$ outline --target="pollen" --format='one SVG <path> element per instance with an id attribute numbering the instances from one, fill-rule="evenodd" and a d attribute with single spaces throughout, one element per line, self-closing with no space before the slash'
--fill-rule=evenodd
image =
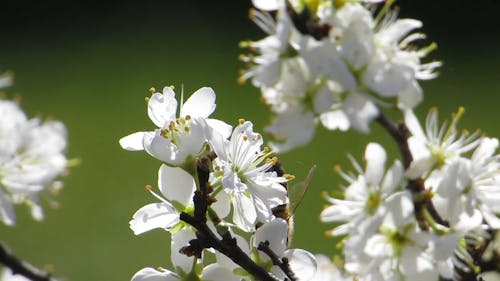
<path id="1" fill-rule="evenodd" d="M 238 85 L 244 85 L 246 81 L 246 79 L 245 79 L 241 76 L 239 77 L 238 77 L 237 81 Z"/>
<path id="2" fill-rule="evenodd" d="M 242 119 L 238 119 L 238 123 L 241 125 L 245 123 L 247 121 L 245 119 L 241 118 Z"/>
<path id="3" fill-rule="evenodd" d="M 243 140 L 246 141 L 248 141 L 248 136 L 244 135 L 246 136 L 243 136 Z"/>
<path id="4" fill-rule="evenodd" d="M 176 127 L 175 122 L 171 121 L 169 125 L 169 129 L 172 130 Z"/>
<path id="5" fill-rule="evenodd" d="M 150 185 L 146 185 L 145 188 L 147 191 L 151 191 L 152 190 L 152 186 Z"/>
<path id="6" fill-rule="evenodd" d="M 149 97 L 145 97 L 145 102 L 148 103 L 150 99 Z"/>
<path id="7" fill-rule="evenodd" d="M 152 94 L 156 92 L 156 89 L 154 87 L 150 87 L 148 91 Z"/>
<path id="8" fill-rule="evenodd" d="M 191 121 L 191 116 L 190 115 L 186 115 L 185 118 L 185 120 L 189 121 L 190 119 Z"/>
<path id="9" fill-rule="evenodd" d="M 254 18 L 255 14 L 255 10 L 253 9 L 249 9 L 248 17 L 251 19 Z"/>
<path id="10" fill-rule="evenodd" d="M 190 128 L 191 127 L 187 126 L 185 127 L 185 131 L 189 133 L 190 132 Z"/>
<path id="11" fill-rule="evenodd" d="M 278 159 L 278 158 L 274 156 L 274 157 L 269 158 L 265 161 L 269 163 L 270 163 L 274 165 L 277 163 Z"/>
<path id="12" fill-rule="evenodd" d="M 333 234 L 331 230 L 328 230 L 324 232 L 324 235 L 327 237 L 333 237 Z"/>
<path id="13" fill-rule="evenodd" d="M 270 148 L 266 146 L 263 148 L 264 153 L 269 153 L 270 152 Z"/>
<path id="14" fill-rule="evenodd" d="M 168 129 L 164 129 L 160 131 L 160 135 L 163 137 L 167 137 L 167 136 L 169 132 L 169 130 Z"/>
<path id="15" fill-rule="evenodd" d="M 333 171 L 336 173 L 340 173 L 342 170 L 340 165 L 337 164 L 333 166 Z"/>
<path id="16" fill-rule="evenodd" d="M 215 169 L 216 173 L 217 172 L 221 171 L 221 167 L 220 166 L 216 166 Z"/>
<path id="17" fill-rule="evenodd" d="M 290 174 L 284 174 L 283 177 L 288 180 L 292 180 L 295 179 L 295 176 Z"/>
<path id="18" fill-rule="evenodd" d="M 325 198 L 329 197 L 328 193 L 325 191 L 324 190 L 321 194 L 322 197 Z"/>

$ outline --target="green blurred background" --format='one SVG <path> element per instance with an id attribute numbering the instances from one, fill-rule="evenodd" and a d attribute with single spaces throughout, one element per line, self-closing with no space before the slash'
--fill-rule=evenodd
<path id="1" fill-rule="evenodd" d="M 185 85 L 186 92 L 190 93 L 203 86 L 213 87 L 217 94 L 217 110 L 214 116 L 234 124 L 239 117 L 253 121 L 257 130 L 261 131 L 269 119 L 268 111 L 259 101 L 259 91 L 249 85 L 239 86 L 236 82 L 238 70 L 243 66 L 237 61 L 239 40 L 262 38 L 263 34 L 247 17 L 250 4 L 246 1 L 157 1 L 22 1 L 1 2 L 0 9 L 0 67 L 15 71 L 15 85 L 6 91 L 8 96 L 21 95 L 23 107 L 30 116 L 54 117 L 65 122 L 69 131 L 69 157 L 82 159 L 81 165 L 71 169 L 70 175 L 64 179 L 65 187 L 58 199 L 60 207 L 53 210 L 45 203 L 46 219 L 42 224 L 32 220 L 25 207 L 17 208 L 18 222 L 16 227 L 10 228 L 0 225 L 0 239 L 8 243 L 19 256 L 37 265 L 53 270 L 58 277 L 67 280 L 128 280 L 139 269 L 146 266 L 169 266 L 169 234 L 159 230 L 136 237 L 128 227 L 128 221 L 138 208 L 156 200 L 143 188 L 147 184 L 155 184 L 160 163 L 144 153 L 124 152 L 118 145 L 119 138 L 135 131 L 154 128 L 147 117 L 144 100 L 151 86 L 161 89 L 165 85 Z M 473 130 L 479 127 L 489 135 L 500 137 L 498 109 L 500 100 L 499 3 L 493 0 L 467 1 L 408 1 L 399 1 L 401 15 L 421 19 L 428 37 L 439 43 L 439 50 L 431 54 L 431 58 L 442 59 L 445 63 L 439 79 L 422 83 L 427 97 L 419 111 L 422 117 L 430 106 L 437 105 L 445 117 L 462 104 L 468 109 L 461 127 Z M 343 183 L 331 169 L 334 164 L 340 164 L 348 171 L 351 167 L 345 159 L 348 152 L 361 159 L 365 144 L 371 141 L 383 142 L 394 157 L 396 148 L 379 127 L 373 124 L 373 135 L 319 131 L 310 145 L 280 156 L 286 170 L 302 179 L 312 165 L 319 164 L 312 185 L 296 216 L 296 228 L 293 246 L 304 248 L 316 253 L 334 254 L 336 241 L 323 237 L 323 232 L 332 226 L 320 224 L 317 216 L 325 203 L 320 195 L 323 190 L 330 190 Z"/>

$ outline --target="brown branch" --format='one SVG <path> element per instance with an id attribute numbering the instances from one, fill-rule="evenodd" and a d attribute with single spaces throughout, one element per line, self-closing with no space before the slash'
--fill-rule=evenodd
<path id="1" fill-rule="evenodd" d="M 200 256 L 203 249 L 208 248 L 212 248 L 223 254 L 251 274 L 258 280 L 265 281 L 280 281 L 273 276 L 264 268 L 255 263 L 237 244 L 236 239 L 232 237 L 229 231 L 221 233 L 222 240 L 208 227 L 206 215 L 208 208 L 212 202 L 210 195 L 212 188 L 208 183 L 209 169 L 209 159 L 200 159 L 198 163 L 197 171 L 200 184 L 200 189 L 196 191 L 193 200 L 195 209 L 193 216 L 183 212 L 180 215 L 180 219 L 196 229 L 196 239 L 190 241 L 190 245 L 180 251 L 188 255 Z"/>
<path id="2" fill-rule="evenodd" d="M 280 257 L 275 253 L 272 250 L 269 246 L 269 241 L 266 240 L 265 242 L 260 242 L 257 249 L 265 253 L 271 260 L 273 264 L 274 265 L 279 267 L 285 274 L 288 278 L 287 280 L 291 281 L 295 281 L 297 280 L 293 271 L 291 270 L 290 265 L 288 260 L 289 259 L 284 257 L 280 259 Z"/>
<path id="3" fill-rule="evenodd" d="M 36 267 L 27 262 L 20 259 L 13 254 L 13 253 L 4 243 L 0 242 L 0 262 L 11 270 L 13 274 L 18 274 L 23 276 L 31 280 L 36 281 L 56 281 L 58 280 L 52 277 L 51 278 L 51 274 Z"/>
<path id="4" fill-rule="evenodd" d="M 430 197 L 426 195 L 426 190 L 422 178 L 415 179 L 410 179 L 406 188 L 412 192 L 415 212 L 415 216 L 420 228 L 423 230 L 428 230 L 429 226 L 424 216 L 424 210 L 426 209 L 435 221 L 435 222 L 444 226 L 449 226 L 449 223 L 440 216 L 435 207 Z M 388 132 L 395 141 L 399 149 L 401 155 L 404 168 L 408 169 L 413 159 L 408 143 L 408 139 L 410 134 L 408 129 L 404 123 L 396 124 L 392 121 L 381 111 L 379 111 L 379 115 L 375 120 Z"/>

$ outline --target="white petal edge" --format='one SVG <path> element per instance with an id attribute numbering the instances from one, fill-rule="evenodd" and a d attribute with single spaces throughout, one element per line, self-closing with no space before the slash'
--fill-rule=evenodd
<path id="1" fill-rule="evenodd" d="M 130 151 L 139 151 L 144 150 L 143 139 L 145 132 L 137 132 L 132 134 L 131 134 L 120 139 L 119 142 L 120 146 L 124 149 Z"/>

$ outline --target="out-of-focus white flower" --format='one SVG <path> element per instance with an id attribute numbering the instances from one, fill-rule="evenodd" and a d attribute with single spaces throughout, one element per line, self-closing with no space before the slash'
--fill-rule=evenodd
<path id="1" fill-rule="evenodd" d="M 243 56 L 243 60 L 253 65 L 243 74 L 242 79 L 252 78 L 255 86 L 261 88 L 263 98 L 276 116 L 267 130 L 277 139 L 272 144 L 277 151 L 286 151 L 309 142 L 314 134 L 314 126 L 319 122 L 329 130 L 346 130 L 351 128 L 368 133 L 370 123 L 379 115 L 379 106 L 391 103 L 403 110 L 410 110 L 422 101 L 423 95 L 418 80 L 435 78 L 440 62 L 422 63 L 422 59 L 435 48 L 435 44 L 422 48 L 415 46 L 415 41 L 425 38 L 424 34 L 414 31 L 422 27 L 421 21 L 410 19 L 398 19 L 396 9 L 392 10 L 389 2 L 381 9 L 374 8 L 375 3 L 383 1 L 290 1 L 266 1 L 254 0 L 254 5 L 265 12 L 254 11 L 253 18 L 257 25 L 270 35 L 263 40 L 245 43 L 256 55 Z M 287 120 L 302 124 L 307 123 L 306 131 L 302 134 L 292 130 L 293 125 L 286 125 Z M 277 10 L 274 17 L 265 11 Z M 319 37 L 314 31 L 321 30 Z M 378 15 L 372 12 L 379 10 Z"/>
<path id="2" fill-rule="evenodd" d="M 2 89 L 11 86 L 13 81 L 12 75 L 8 72 L 3 72 L 5 73 L 0 74 L 0 89 Z"/>
<path id="3" fill-rule="evenodd" d="M 471 159 L 461 158 L 456 158 L 447 165 L 431 174 L 430 179 L 425 183 L 430 187 L 436 184 L 435 193 L 433 200 L 438 211 L 443 218 L 449 222 L 452 229 L 464 234 L 468 231 L 482 224 L 483 220 L 493 229 L 500 229 L 500 219 L 498 216 L 500 213 L 500 165 L 499 156 L 495 152 L 498 146 L 498 140 L 493 138 L 488 138 L 484 137 L 479 140 L 479 144 L 473 153 Z"/>
<path id="4" fill-rule="evenodd" d="M 411 178 L 418 178 L 429 172 L 434 165 L 440 166 L 448 162 L 452 159 L 475 148 L 479 144 L 478 135 L 477 133 L 470 134 L 458 132 L 456 126 L 459 119 L 465 110 L 461 107 L 453 118 L 449 126 L 445 123 L 440 128 L 438 122 L 438 114 L 436 109 L 431 109 L 427 116 L 425 130 L 425 132 L 412 110 L 405 111 L 405 123 L 412 136 L 408 139 L 408 143 L 413 159 L 412 163 L 406 172 L 406 175 Z"/>
<path id="5" fill-rule="evenodd" d="M 317 261 L 317 272 L 312 280 L 317 281 L 349 281 L 354 280 L 354 276 L 347 276 L 343 274 L 337 266 L 333 264 L 331 259 L 325 255 L 320 254 L 316 254 L 315 257 Z"/>
<path id="6" fill-rule="evenodd" d="M 288 225 L 286 221 L 280 218 L 277 218 L 265 224 L 256 230 L 253 240 L 253 245 L 256 249 L 261 242 L 269 241 L 269 247 L 278 257 L 282 258 L 284 257 L 288 259 L 289 265 L 291 270 L 299 281 L 316 280 L 314 278 L 317 268 L 317 262 L 315 257 L 310 253 L 301 249 L 287 249 Z M 278 266 L 273 266 L 270 271 L 281 280 L 287 277 L 285 274 Z M 269 259 L 265 254 L 261 253 L 261 257 L 265 260 Z"/>
<path id="7" fill-rule="evenodd" d="M 148 115 L 153 122 L 158 128 L 153 131 L 147 132 L 137 132 L 120 139 L 120 144 L 124 149 L 133 151 L 144 150 L 154 157 L 169 165 L 178 166 L 183 164 L 189 157 L 193 157 L 200 153 L 205 142 L 204 129 L 207 125 L 215 128 L 225 135 L 230 132 L 230 126 L 221 121 L 207 118 L 215 109 L 215 92 L 210 88 L 205 87 L 198 90 L 181 106 L 178 117 L 176 117 L 177 107 L 177 102 L 174 91 L 169 87 L 165 87 L 162 93 L 155 93 L 149 98 L 148 105 Z"/>
<path id="8" fill-rule="evenodd" d="M 341 172 L 341 175 L 348 181 L 349 185 L 345 190 L 345 199 L 338 199 L 326 196 L 326 198 L 332 205 L 323 210 L 320 217 L 323 222 L 340 222 L 344 223 L 336 227 L 331 231 L 330 235 L 341 235 L 351 233 L 356 230 L 360 222 L 372 216 L 383 216 L 386 212 L 390 212 L 385 205 L 387 198 L 397 191 L 402 189 L 403 181 L 403 168 L 400 162 L 397 160 L 387 172 L 385 168 L 386 157 L 386 153 L 381 145 L 374 143 L 369 143 L 365 151 L 366 168 L 364 172 L 357 162 L 352 159 L 353 164 L 359 175 L 349 175 Z"/>
<path id="9" fill-rule="evenodd" d="M 294 56 L 294 51 L 289 41 L 292 32 L 294 32 L 291 20 L 286 13 L 281 13 L 276 22 L 268 13 L 252 10 L 251 19 L 269 35 L 263 39 L 258 41 L 242 42 L 241 45 L 256 51 L 257 56 L 241 56 L 240 59 L 245 62 L 251 64 L 250 68 L 242 73 L 240 80 L 244 81 L 251 78 L 254 86 L 259 87 L 272 86 L 278 81 L 283 64 L 287 63 L 288 58 Z"/>
<path id="10" fill-rule="evenodd" d="M 363 280 L 438 280 L 439 272 L 433 255 L 430 251 L 429 242 L 433 236 L 425 232 L 419 231 L 413 218 L 413 205 L 410 193 L 406 191 L 394 194 L 387 199 L 387 207 L 390 211 L 382 218 L 373 219 L 367 224 L 371 227 L 365 227 L 367 223 L 362 223 L 356 234 L 349 236 L 345 244 L 344 253 L 346 260 L 345 267 L 347 271 Z"/>
<path id="11" fill-rule="evenodd" d="M 38 196 L 40 192 L 49 191 L 57 192 L 62 187 L 62 183 L 55 180 L 66 170 L 67 160 L 64 153 L 67 145 L 67 135 L 65 126 L 60 122 L 51 120 L 43 122 L 37 118 L 29 120 L 16 102 L 4 100 L 0 100 L 0 114 L 2 118 L 0 122 L 0 189 L 0 218 L 8 225 L 14 225 L 15 217 L 12 207 L 13 204 L 27 203 L 31 208 L 32 217 L 38 220 L 44 219 Z"/>
<path id="12" fill-rule="evenodd" d="M 272 208 L 287 203 L 286 189 L 280 184 L 288 180 L 284 177 L 280 177 L 274 172 L 268 172 L 273 163 L 269 158 L 269 153 L 261 149 L 263 142 L 261 134 L 253 132 L 253 123 L 240 119 L 240 124 L 235 128 L 229 141 L 215 130 L 210 131 L 209 143 L 218 157 L 213 161 L 214 171 L 211 175 L 213 187 L 222 189 L 231 199 L 233 207 L 233 221 L 237 226 L 246 231 L 253 230 L 255 222 L 269 222 L 273 217 Z"/>
<path id="13" fill-rule="evenodd" d="M 13 271 L 8 268 L 4 268 L 2 271 L 2 274 L 0 278 L 1 281 L 27 281 L 31 280 L 19 274 L 14 274 L 11 272 Z"/>

